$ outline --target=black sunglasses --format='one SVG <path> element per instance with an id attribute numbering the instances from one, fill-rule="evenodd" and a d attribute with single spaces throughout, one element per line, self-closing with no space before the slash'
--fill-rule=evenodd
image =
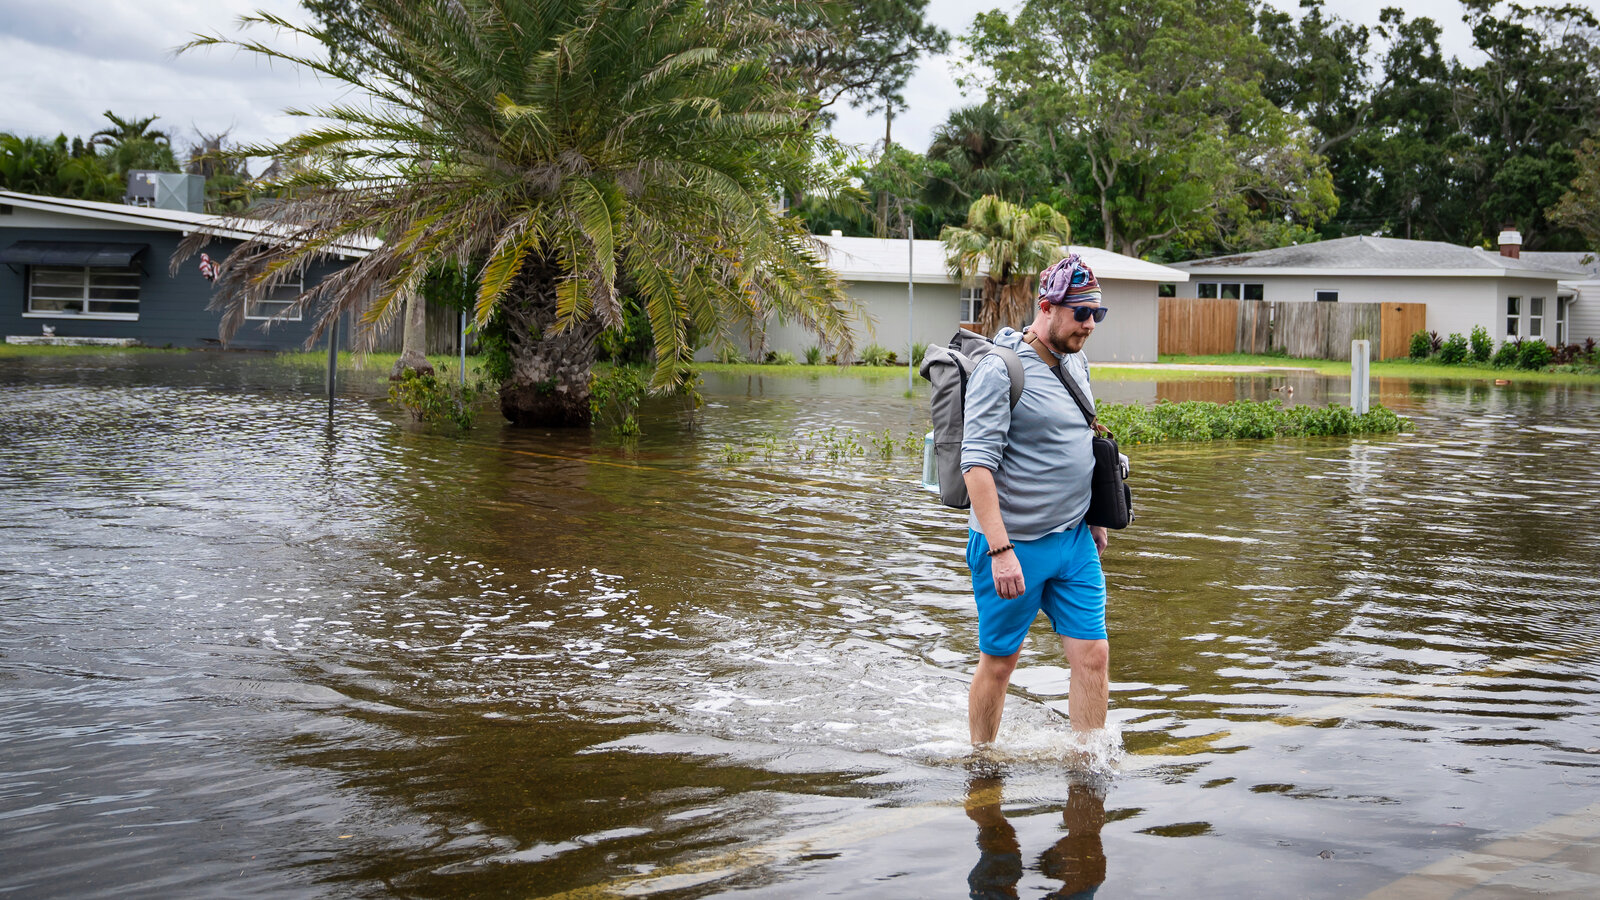
<path id="1" fill-rule="evenodd" d="M 1108 308 L 1104 307 L 1076 306 L 1065 306 L 1073 312 L 1075 321 L 1081 323 L 1092 317 L 1097 324 L 1104 320 L 1108 312 Z"/>

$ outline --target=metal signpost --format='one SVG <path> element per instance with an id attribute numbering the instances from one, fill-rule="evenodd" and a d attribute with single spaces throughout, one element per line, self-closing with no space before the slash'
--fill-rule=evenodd
<path id="1" fill-rule="evenodd" d="M 914 349 L 914 226 L 908 218 L 906 222 L 908 243 L 908 334 L 907 359 L 908 365 L 908 392 L 914 389 L 914 374 L 915 370 Z"/>
<path id="2" fill-rule="evenodd" d="M 326 381 L 327 387 L 328 409 L 328 417 L 331 424 L 334 412 L 334 399 L 336 390 L 337 374 L 337 364 L 339 333 L 339 320 L 336 316 L 329 328 L 328 360 Z"/>
<path id="3" fill-rule="evenodd" d="M 1370 342 L 1366 340 L 1356 340 L 1352 342 L 1351 361 L 1351 407 L 1356 414 L 1363 415 L 1369 411 L 1370 403 Z"/>

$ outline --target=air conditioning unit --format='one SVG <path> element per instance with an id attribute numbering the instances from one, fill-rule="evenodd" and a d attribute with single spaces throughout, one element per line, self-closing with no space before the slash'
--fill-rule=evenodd
<path id="1" fill-rule="evenodd" d="M 128 185 L 124 200 L 129 205 L 195 212 L 204 212 L 205 198 L 205 181 L 204 176 L 145 170 L 133 170 L 128 173 Z"/>

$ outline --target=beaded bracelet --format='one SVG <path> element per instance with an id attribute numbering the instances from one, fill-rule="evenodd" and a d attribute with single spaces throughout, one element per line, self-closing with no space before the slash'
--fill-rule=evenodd
<path id="1" fill-rule="evenodd" d="M 1001 546 L 986 551 L 987 555 L 991 557 L 994 557 L 1009 550 L 1014 549 L 1014 543 L 1008 543 Z"/>

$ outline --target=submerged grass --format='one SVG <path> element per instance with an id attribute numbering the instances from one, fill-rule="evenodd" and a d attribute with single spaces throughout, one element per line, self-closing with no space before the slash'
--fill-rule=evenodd
<path id="1" fill-rule="evenodd" d="M 1367 413 L 1359 416 L 1348 406 L 1304 407 L 1285 408 L 1280 401 L 1239 401 L 1222 404 L 1202 401 L 1159 402 L 1153 407 L 1122 404 L 1104 404 L 1098 411 L 1100 419 L 1122 445 L 1367 434 L 1392 434 L 1410 430 L 1411 422 L 1378 404 Z"/>

